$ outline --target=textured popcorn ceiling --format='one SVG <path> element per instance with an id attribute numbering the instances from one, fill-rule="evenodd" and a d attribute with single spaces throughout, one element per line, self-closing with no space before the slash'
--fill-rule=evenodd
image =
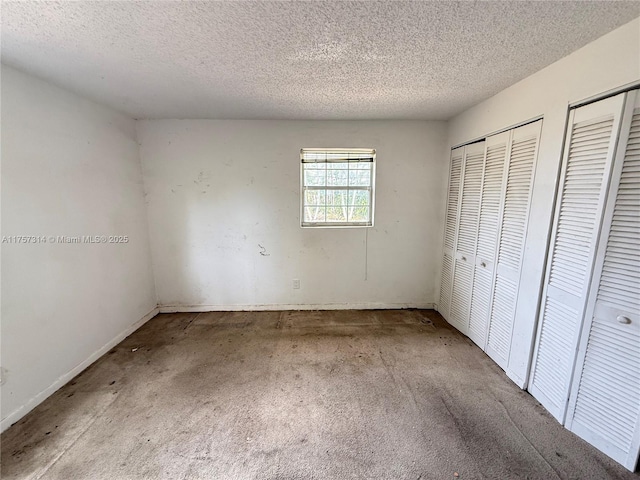
<path id="1" fill-rule="evenodd" d="M 159 1 L 2 2 L 2 61 L 139 118 L 416 119 L 447 119 L 640 15 L 640 2 L 442 2 L 257 2 L 178 2 Z"/>

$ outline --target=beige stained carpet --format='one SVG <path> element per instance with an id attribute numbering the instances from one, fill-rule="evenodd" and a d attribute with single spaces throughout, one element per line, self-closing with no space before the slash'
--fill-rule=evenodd
<path id="1" fill-rule="evenodd" d="M 2 479 L 307 479 L 634 479 L 640 479 L 560 426 L 529 394 L 517 388 L 482 351 L 429 310 L 386 311 L 264 312 L 165 314 L 155 317 L 2 435 Z"/>

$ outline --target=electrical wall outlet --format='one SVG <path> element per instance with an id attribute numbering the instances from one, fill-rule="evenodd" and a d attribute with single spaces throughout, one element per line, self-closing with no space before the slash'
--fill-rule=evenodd
<path id="1" fill-rule="evenodd" d="M 293 289 L 300 289 L 300 280 L 298 279 L 293 279 Z"/>

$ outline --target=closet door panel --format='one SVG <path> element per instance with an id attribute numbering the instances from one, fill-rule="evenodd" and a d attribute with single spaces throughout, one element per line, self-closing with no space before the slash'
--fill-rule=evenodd
<path id="1" fill-rule="evenodd" d="M 498 272 L 495 278 L 491 310 L 487 347 L 487 353 L 501 368 L 506 369 L 507 365 L 507 361 L 510 349 L 513 318 L 518 286 L 516 282 Z"/>
<path id="2" fill-rule="evenodd" d="M 449 323 L 461 332 L 466 334 L 468 327 L 468 313 L 473 275 L 473 267 L 468 261 L 460 259 L 455 259 L 455 273 L 451 303 Z"/>
<path id="3" fill-rule="evenodd" d="M 460 200 L 459 222 L 454 263 L 453 287 L 449 322 L 463 333 L 467 335 L 469 326 L 469 313 L 473 280 L 473 272 L 478 226 L 478 220 L 482 183 L 482 175 L 484 167 L 485 142 L 483 141 L 465 146 L 463 166 L 463 177 Z"/>
<path id="4" fill-rule="evenodd" d="M 484 164 L 485 146 L 485 141 L 465 146 L 464 175 L 461 202 L 458 236 L 456 250 L 462 254 L 471 257 L 475 255 L 476 243 L 478 230 L 478 218 L 482 184 L 482 177 Z"/>
<path id="5" fill-rule="evenodd" d="M 468 337 L 482 349 L 485 349 L 485 342 L 487 331 L 487 327 L 489 307 L 489 302 L 491 295 L 491 288 L 493 280 L 493 275 L 491 271 L 483 267 L 476 265 L 475 267 L 472 291 L 469 330 Z"/>
<path id="6" fill-rule="evenodd" d="M 451 166 L 449 180 L 446 215 L 444 246 L 445 250 L 452 254 L 454 250 L 458 224 L 459 197 L 462 177 L 462 167 L 464 148 L 462 147 L 452 150 L 451 159 Z"/>
<path id="7" fill-rule="evenodd" d="M 513 130 L 509 151 L 508 165 L 504 193 L 504 201 L 500 223 L 495 278 L 491 300 L 486 353 L 503 368 L 506 369 L 510 350 L 512 330 L 519 284 L 520 271 L 527 225 L 533 178 L 541 121 L 539 121 Z"/>
<path id="8" fill-rule="evenodd" d="M 451 291 L 453 283 L 452 274 L 453 276 L 453 264 L 451 255 L 450 255 L 445 252 L 443 256 L 442 268 L 442 272 L 440 292 L 438 307 L 438 311 L 446 320 L 449 316 L 451 295 Z"/>
<path id="9" fill-rule="evenodd" d="M 492 271 L 496 250 L 498 229 L 500 217 L 500 209 L 502 202 L 502 187 L 504 175 L 507 164 L 507 148 L 510 138 L 510 131 L 487 138 L 486 162 L 483 181 L 478 232 L 478 238 L 476 254 L 478 258 L 487 263 L 487 268 Z"/>
<path id="10" fill-rule="evenodd" d="M 568 391 L 574 364 L 577 342 L 593 267 L 593 261 L 616 142 L 623 106 L 624 94 L 616 97 L 573 110 L 569 120 L 570 125 L 563 157 L 563 168 L 561 176 L 539 319 L 537 336 L 529 385 L 529 390 L 557 420 L 563 423 L 568 397 Z"/>
<path id="11" fill-rule="evenodd" d="M 462 170 L 464 147 L 460 147 L 451 151 L 451 166 L 450 170 L 445 219 L 444 246 L 442 269 L 441 285 L 438 306 L 439 313 L 447 320 L 450 318 L 450 311 L 453 282 L 453 270 L 454 266 L 453 261 L 458 224 L 459 212 L 459 200 L 462 174 Z"/>
<path id="12" fill-rule="evenodd" d="M 507 154 L 511 133 L 510 131 L 489 137 L 486 141 L 486 154 L 482 185 L 474 269 L 474 273 L 468 337 L 484 350 L 485 347 L 490 298 L 494 276 L 494 267 L 503 185 L 504 174 L 507 164 Z"/>
<path id="13" fill-rule="evenodd" d="M 567 427 L 631 470 L 635 469 L 640 449 L 640 98 L 634 102 L 637 92 L 630 92 L 627 111 L 623 119 L 619 143 L 596 261 L 594 281 L 590 291 L 585 323 L 570 400 Z"/>

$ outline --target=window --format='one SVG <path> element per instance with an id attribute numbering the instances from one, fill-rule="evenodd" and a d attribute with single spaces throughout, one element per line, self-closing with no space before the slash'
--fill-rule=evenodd
<path id="1" fill-rule="evenodd" d="M 301 149 L 301 166 L 302 202 L 301 223 L 303 227 L 344 226 L 373 226 L 375 165 L 375 150 L 369 149 Z"/>

